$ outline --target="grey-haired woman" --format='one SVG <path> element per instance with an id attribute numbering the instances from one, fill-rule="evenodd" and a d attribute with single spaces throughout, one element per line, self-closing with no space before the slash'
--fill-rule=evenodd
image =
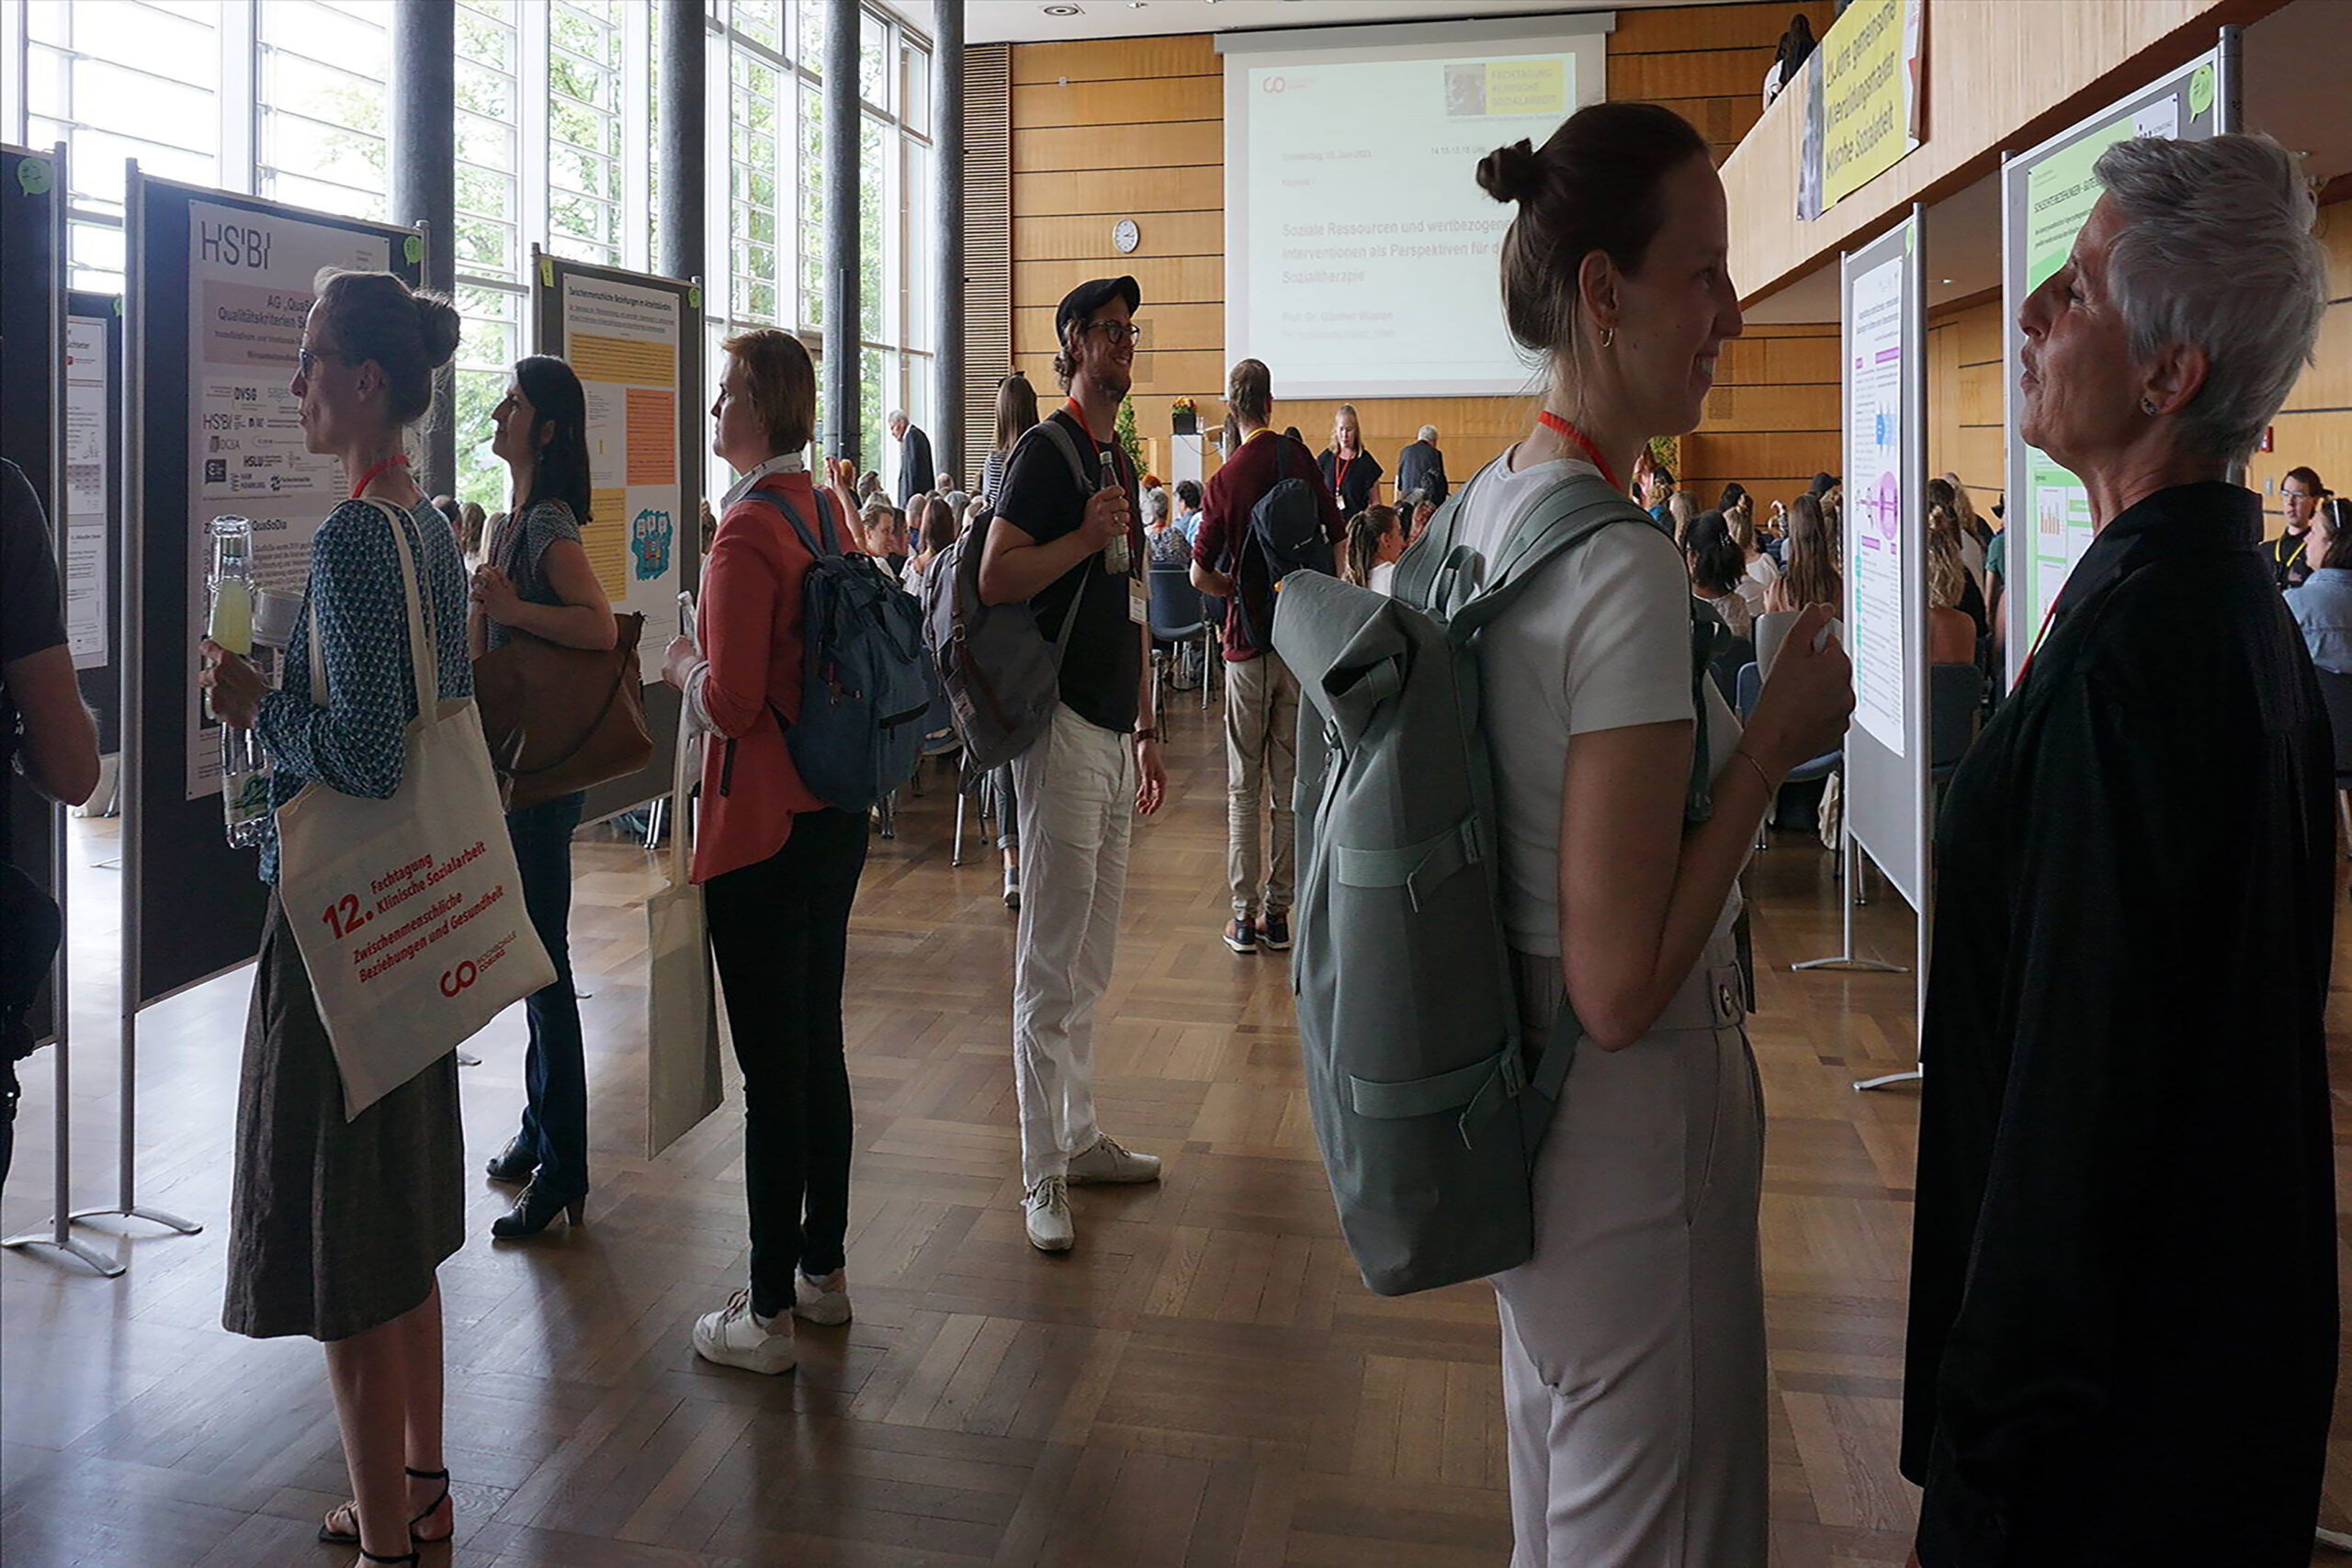
<path id="1" fill-rule="evenodd" d="M 2291 155 L 2264 138 L 2120 142 L 2096 164 L 2105 191 L 2064 265 L 2024 301 L 2021 436 L 2082 479 L 2098 535 L 2067 580 L 2023 678 L 1952 780 L 1940 817 L 1906 1374 L 1903 1471 L 1925 1488 L 1917 1560 L 1927 1568 L 2093 1562 L 2301 1568 L 2311 1560 L 2337 1358 L 2335 1203 L 2324 1019 L 2334 914 L 2333 752 L 2321 692 L 2261 555 L 2261 501 L 2233 479 L 2310 359 L 2327 295 L 2312 197 Z"/>

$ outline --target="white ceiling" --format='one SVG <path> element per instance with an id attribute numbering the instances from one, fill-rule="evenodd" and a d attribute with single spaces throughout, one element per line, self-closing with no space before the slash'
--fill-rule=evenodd
<path id="1" fill-rule="evenodd" d="M 1380 23 L 1470 19 L 1495 17 L 1626 9 L 1690 3 L 1686 0 L 1615 0 L 1615 4 L 1579 4 L 1553 0 L 966 0 L 967 43 L 1032 42 Z M 1080 14 L 1058 17 L 1046 13 L 1048 4 L 1076 5 Z"/>

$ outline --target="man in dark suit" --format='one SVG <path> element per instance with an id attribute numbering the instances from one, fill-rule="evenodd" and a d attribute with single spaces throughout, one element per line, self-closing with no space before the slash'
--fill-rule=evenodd
<path id="1" fill-rule="evenodd" d="M 1449 491 L 1442 454 L 1437 446 L 1438 433 L 1434 426 L 1424 424 L 1419 430 L 1417 441 L 1401 449 L 1396 465 L 1396 492 L 1401 496 L 1416 490 L 1423 490 L 1431 504 L 1442 504 Z"/>
<path id="2" fill-rule="evenodd" d="M 903 411 L 894 411 L 889 414 L 888 428 L 893 438 L 901 444 L 901 456 L 897 489 L 897 500 L 901 510 L 908 507 L 915 496 L 928 493 L 933 490 L 936 478 L 931 445 L 925 433 L 911 424 Z"/>

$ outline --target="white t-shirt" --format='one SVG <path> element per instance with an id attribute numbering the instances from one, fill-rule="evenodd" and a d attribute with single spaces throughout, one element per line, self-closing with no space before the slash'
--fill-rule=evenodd
<path id="1" fill-rule="evenodd" d="M 1631 524 L 1610 526 L 1543 573 L 1480 637 L 1484 725 L 1496 773 L 1506 929 L 1512 948 L 1537 956 L 1560 954 L 1557 889 L 1564 773 L 1573 737 L 1597 731 L 1691 717 L 1689 583 L 1679 549 L 1661 529 Z M 1530 505 L 1558 481 L 1575 473 L 1598 474 L 1590 463 L 1562 458 L 1510 473 L 1509 451 L 1481 476 L 1465 502 L 1457 540 L 1493 557 Z M 1711 680 L 1706 682 L 1711 763 L 1718 778 L 1741 738 L 1738 723 Z M 1740 907 L 1736 886 L 1726 900 L 1717 932 L 1727 931 Z M 1680 801 L 1688 780 L 1658 781 Z"/>
<path id="2" fill-rule="evenodd" d="M 1393 595 L 1393 585 L 1396 562 L 1389 561 L 1375 565 L 1367 575 L 1367 586 L 1370 591 L 1385 595 Z"/>

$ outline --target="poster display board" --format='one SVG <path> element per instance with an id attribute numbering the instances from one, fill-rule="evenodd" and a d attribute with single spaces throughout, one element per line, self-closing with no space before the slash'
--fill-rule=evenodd
<path id="1" fill-rule="evenodd" d="M 1914 214 L 1871 244 L 1843 257 L 1841 273 L 1844 520 L 1845 638 L 1852 662 L 1857 705 L 1846 744 L 1846 815 L 1852 835 L 1916 910 L 1924 908 L 1927 892 L 1928 774 L 1925 489 L 1926 324 L 1920 215 Z"/>
<path id="2" fill-rule="evenodd" d="M 2003 165 L 2003 265 L 2007 407 L 2007 585 L 2004 598 L 2008 683 L 2017 682 L 2067 577 L 2096 535 L 2088 492 L 2076 477 L 2020 437 L 2018 423 L 2022 403 L 2018 391 L 2025 338 L 2015 323 L 2027 298 L 2065 265 L 2075 239 L 2102 193 L 2093 169 L 2099 156 L 2118 141 L 2141 137 L 2199 140 L 2233 130 L 2239 122 L 2235 86 L 2236 29 L 2224 29 L 2218 47 Z"/>
<path id="3" fill-rule="evenodd" d="M 129 379 L 126 447 L 130 518 L 123 624 L 138 628 L 124 677 L 125 1009 L 135 1010 L 253 957 L 268 890 L 257 880 L 255 853 L 226 843 L 219 798 L 220 731 L 199 703 L 198 643 L 205 628 L 210 519 L 230 513 L 252 519 L 259 585 L 300 593 L 312 535 L 344 496 L 339 463 L 306 452 L 291 384 L 304 321 L 322 266 L 391 271 L 416 285 L 424 251 L 416 231 L 333 216 L 144 176 L 133 166 L 127 180 Z"/>
<path id="4" fill-rule="evenodd" d="M 588 820 L 610 815 L 667 794 L 674 754 L 678 694 L 661 680 L 663 651 L 680 629 L 677 595 L 698 583 L 700 505 L 707 440 L 699 285 L 534 254 L 532 312 L 535 352 L 565 358 L 582 382 L 588 423 L 591 513 L 582 542 L 616 613 L 645 615 L 639 659 L 654 753 L 644 769 L 591 790 L 585 810 Z"/>
<path id="5" fill-rule="evenodd" d="M 110 625 L 107 614 L 109 567 L 107 554 L 108 474 L 113 446 L 108 426 L 112 370 L 107 319 L 68 310 L 64 349 L 65 471 L 63 521 L 65 623 L 74 665 L 77 671 L 104 667 L 110 659 Z"/>
<path id="6" fill-rule="evenodd" d="M 0 146 L 0 455 L 18 466 L 40 503 L 54 546 L 67 537 L 61 442 L 63 342 L 62 152 Z M 63 813 L 10 770 L 0 775 L 7 819 L 7 859 L 44 891 L 63 903 Z M 34 1000 L 27 1020 L 35 1040 L 55 1039 L 63 1021 L 57 1001 L 60 987 L 53 972 Z M 61 547 L 60 579 L 65 565 Z"/>
<path id="7" fill-rule="evenodd" d="M 119 296 L 74 290 L 67 298 L 64 399 L 66 623 L 83 699 L 95 716 L 102 755 L 119 750 L 119 678 L 115 660 L 121 638 L 122 493 L 119 473 L 122 452 L 122 303 Z"/>

